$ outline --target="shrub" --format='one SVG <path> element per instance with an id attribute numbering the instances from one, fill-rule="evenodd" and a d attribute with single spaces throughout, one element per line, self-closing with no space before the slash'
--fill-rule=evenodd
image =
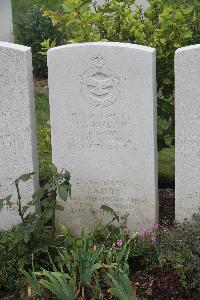
<path id="1" fill-rule="evenodd" d="M 20 223 L 13 227 L 8 233 L 7 238 L 1 237 L 0 241 L 2 245 L 9 245 L 10 250 L 14 251 L 18 256 L 18 265 L 23 266 L 26 264 L 30 264 L 30 258 L 31 254 L 39 252 L 40 253 L 46 253 L 55 240 L 55 222 L 54 218 L 55 214 L 55 210 L 61 210 L 65 209 L 57 202 L 57 194 L 65 202 L 71 193 L 70 175 L 69 172 L 64 170 L 60 173 L 58 173 L 56 168 L 52 165 L 52 171 L 53 175 L 49 182 L 35 192 L 29 202 L 24 205 L 23 204 L 20 192 L 20 186 L 21 182 L 26 182 L 31 179 L 33 173 L 24 174 L 17 178 L 14 182 L 16 189 L 16 198 L 14 202 L 11 194 L 0 200 L 0 212 L 4 205 L 11 207 L 16 204 L 18 214 L 20 218 Z"/>
<path id="2" fill-rule="evenodd" d="M 15 252 L 16 251 L 10 251 L 8 242 L 9 240 L 9 233 L 3 231 L 1 232 L 0 233 L 0 239 L 2 242 L 2 238 L 3 239 L 7 241 L 4 245 L 0 242 L 0 290 L 7 291 L 14 291 L 19 288 L 21 287 L 20 280 L 21 276 L 18 270 L 18 262 L 19 258 Z"/>
<path id="3" fill-rule="evenodd" d="M 59 44 L 61 39 L 61 35 L 58 31 L 52 24 L 50 18 L 42 16 L 42 9 L 38 6 L 34 6 L 24 15 L 22 15 L 15 25 L 15 42 L 28 46 L 32 48 L 33 63 L 34 73 L 37 77 L 46 78 L 47 76 L 47 64 L 46 57 L 40 54 L 41 46 L 41 42 L 49 37 L 49 36 Z"/>
<path id="4" fill-rule="evenodd" d="M 200 213 L 198 213 L 193 216 L 192 222 L 188 222 L 187 220 L 182 224 L 177 224 L 169 230 L 163 230 L 160 237 L 161 241 L 158 245 L 158 259 L 162 268 L 175 270 L 179 277 L 183 285 L 190 289 L 200 289 Z"/>
<path id="5" fill-rule="evenodd" d="M 23 270 L 22 273 L 27 279 L 32 288 L 35 295 L 41 295 L 41 290 L 40 286 L 44 287 L 61 300 L 64 299 L 98 299 L 100 300 L 107 299 L 106 294 L 110 293 L 116 297 L 113 298 L 109 297 L 109 299 L 129 299 L 134 300 L 135 298 L 132 289 L 132 285 L 129 279 L 127 269 L 121 269 L 121 267 L 127 260 L 127 245 L 125 244 L 121 246 L 121 250 L 112 255 L 112 249 L 109 254 L 105 250 L 105 249 L 93 244 L 90 236 L 84 237 L 82 234 L 81 239 L 74 238 L 68 234 L 68 238 L 72 241 L 71 247 L 63 248 L 59 251 L 58 261 L 55 265 L 50 257 L 52 264 L 51 271 L 42 268 L 40 272 L 34 272 L 29 273 Z M 122 262 L 121 253 L 126 253 L 126 258 L 123 257 L 124 261 Z"/>
<path id="6" fill-rule="evenodd" d="M 17 270 L 19 265 L 26 265 L 26 270 L 20 270 L 26 278 L 29 284 L 28 290 L 32 287 L 31 293 L 41 297 L 45 293 L 53 294 L 59 299 L 91 299 L 119 299 L 136 299 L 136 285 L 133 281 L 129 280 L 130 264 L 135 260 L 130 271 L 144 276 L 148 286 L 148 273 L 150 277 L 150 286 L 155 285 L 157 281 L 155 274 L 157 274 L 157 279 L 161 274 L 161 283 L 163 278 L 163 271 L 170 276 L 166 278 L 176 278 L 179 287 L 184 294 L 198 293 L 200 285 L 200 213 L 195 214 L 191 222 L 186 221 L 182 224 L 176 224 L 171 229 L 161 228 L 158 223 L 141 232 L 136 233 L 130 236 L 127 226 L 127 215 L 119 217 L 112 208 L 104 205 L 100 208 L 112 216 L 106 225 L 100 221 L 95 229 L 85 237 L 83 230 L 80 239 L 75 237 L 62 224 L 61 231 L 57 236 L 55 232 L 55 225 L 53 221 L 53 216 L 55 209 L 63 209 L 56 201 L 56 194 L 66 201 L 70 193 L 71 186 L 69 182 L 70 177 L 69 172 L 57 173 L 56 167 L 52 167 L 53 177 L 48 184 L 41 188 L 33 195 L 33 199 L 28 206 L 41 203 L 41 213 L 34 213 L 27 214 L 27 206 L 22 206 L 20 196 L 17 201 L 18 212 L 22 222 L 9 231 L 0 233 L 0 257 L 1 261 L 0 272 L 0 287 L 9 290 L 18 288 L 20 284 L 20 277 Z M 29 180 L 33 174 L 24 174 L 14 181 L 18 191 L 20 182 Z M 0 210 L 5 202 L 12 207 L 11 197 L 9 196 L 4 199 L 0 199 Z M 175 286 L 165 280 L 163 291 L 167 289 L 172 290 Z M 162 286 L 154 292 L 162 291 Z"/>

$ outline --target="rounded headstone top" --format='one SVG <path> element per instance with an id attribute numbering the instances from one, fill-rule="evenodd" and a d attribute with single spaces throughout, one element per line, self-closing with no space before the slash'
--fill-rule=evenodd
<path id="1" fill-rule="evenodd" d="M 0 41 L 0 47 L 4 47 L 4 48 L 16 50 L 22 51 L 26 52 L 24 51 L 28 51 L 32 48 L 29 47 L 17 44 L 5 42 Z"/>
<path id="2" fill-rule="evenodd" d="M 112 42 L 87 42 L 85 43 L 81 43 L 69 44 L 56 47 L 50 49 L 48 52 L 49 53 L 59 50 L 68 49 L 66 48 L 84 47 L 95 47 L 100 46 L 105 47 L 103 46 L 110 47 L 127 48 L 145 51 L 151 53 L 155 52 L 156 51 L 155 48 L 150 47 L 141 45 L 128 43 Z"/>

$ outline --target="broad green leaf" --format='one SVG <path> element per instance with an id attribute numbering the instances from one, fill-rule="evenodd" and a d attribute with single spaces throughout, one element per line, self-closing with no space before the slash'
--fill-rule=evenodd
<path id="1" fill-rule="evenodd" d="M 35 172 L 30 172 L 32 173 L 27 173 L 22 175 L 15 180 L 16 184 L 17 183 L 20 181 L 26 182 L 27 181 L 31 179 L 32 177 L 32 176 L 36 174 Z"/>
<path id="2" fill-rule="evenodd" d="M 29 273 L 24 270 L 20 270 L 21 273 L 25 276 L 32 288 L 35 295 L 36 296 L 41 296 L 41 292 L 40 285 L 35 275 L 35 274 L 30 275 Z"/>
<path id="3" fill-rule="evenodd" d="M 64 177 L 67 181 L 70 180 L 70 175 L 69 171 L 65 170 L 63 177 L 64 175 Z"/>
<path id="4" fill-rule="evenodd" d="M 52 163 L 50 167 L 53 174 L 56 174 L 57 173 L 57 169 L 55 165 L 53 164 Z"/>
<path id="5" fill-rule="evenodd" d="M 32 198 L 37 201 L 39 201 L 44 197 L 45 193 L 46 192 L 44 188 L 42 188 L 38 189 L 33 195 Z"/>
<path id="6" fill-rule="evenodd" d="M 49 220 L 53 217 L 54 211 L 52 208 L 46 208 L 44 212 L 44 214 L 46 218 L 46 220 Z"/>
<path id="7" fill-rule="evenodd" d="M 56 210 L 64 211 L 64 207 L 62 205 L 56 204 L 55 207 Z"/>
<path id="8" fill-rule="evenodd" d="M 114 218 L 118 221 L 119 221 L 119 217 L 114 210 L 110 207 L 106 205 L 102 205 L 101 208 L 102 210 L 109 213 L 114 216 Z"/>
<path id="9" fill-rule="evenodd" d="M 77 7 L 75 4 L 65 3 L 62 5 L 64 10 L 66 13 L 70 13 L 75 11 Z"/>
<path id="10" fill-rule="evenodd" d="M 65 185 L 62 185 L 58 186 L 58 194 L 61 199 L 66 201 L 68 197 L 69 193 L 69 192 L 66 186 Z"/>
<path id="11" fill-rule="evenodd" d="M 14 203 L 9 200 L 12 198 L 12 195 L 8 195 L 7 197 L 0 199 L 0 211 L 1 211 L 4 205 L 8 205 L 10 208 Z"/>

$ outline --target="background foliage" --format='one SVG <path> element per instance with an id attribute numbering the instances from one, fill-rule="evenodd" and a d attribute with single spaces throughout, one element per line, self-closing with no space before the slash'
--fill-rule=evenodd
<path id="1" fill-rule="evenodd" d="M 47 61 L 45 56 L 41 55 L 40 51 L 41 49 L 41 44 L 43 40 L 48 38 L 49 36 L 56 41 L 57 44 L 61 43 L 61 35 L 57 29 L 52 25 L 50 18 L 43 16 L 43 8 L 45 7 L 49 8 L 48 3 L 42 6 L 42 2 L 36 1 L 34 2 L 39 4 L 28 7 L 28 3 L 31 1 L 26 2 L 24 6 L 20 6 L 21 1 L 16 2 L 18 3 L 13 3 L 14 10 L 19 10 L 20 14 L 14 13 L 14 28 L 15 42 L 24 45 L 32 47 L 32 54 L 33 60 L 34 74 L 39 78 L 47 78 Z M 51 6 L 52 7 L 55 5 L 56 1 L 52 1 Z"/>
<path id="2" fill-rule="evenodd" d="M 0 231 L 0 281 L 0 290 L 5 290 L 12 291 L 18 289 L 20 286 L 20 277 L 21 277 L 18 270 L 18 262 L 19 258 L 15 252 L 16 251 L 11 251 L 9 248 L 9 234 L 6 233 L 2 231 Z M 4 239 L 5 243 L 2 243 Z"/>

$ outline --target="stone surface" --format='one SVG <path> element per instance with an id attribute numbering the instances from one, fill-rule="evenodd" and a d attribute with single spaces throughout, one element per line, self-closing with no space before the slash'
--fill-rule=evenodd
<path id="1" fill-rule="evenodd" d="M 132 5 L 133 10 L 134 10 L 136 5 L 141 5 L 143 9 L 145 9 L 149 7 L 150 5 L 148 1 L 146 0 L 137 0 L 134 2 L 136 3 Z M 104 2 L 104 0 L 97 0 L 98 5 L 99 4 L 103 4 Z"/>
<path id="2" fill-rule="evenodd" d="M 175 205 L 176 217 L 177 221 L 182 221 L 186 218 L 190 218 L 197 211 L 200 206 L 200 125 L 200 45 L 196 45 L 177 49 L 175 57 L 176 92 L 175 94 L 176 98 L 176 171 L 175 175 L 176 195 L 176 201 Z"/>
<path id="3" fill-rule="evenodd" d="M 136 0 L 135 3 L 136 5 L 140 5 L 145 9 L 149 7 L 150 5 L 148 1 L 146 0 Z"/>
<path id="4" fill-rule="evenodd" d="M 13 42 L 13 30 L 12 13 L 12 9 L 11 0 L 0 0 L 0 41 L 9 42 Z"/>
<path id="5" fill-rule="evenodd" d="M 58 213 L 58 221 L 66 224 L 74 233 L 78 234 L 83 226 L 86 231 L 92 229 L 99 218 L 107 219 L 107 215 L 100 210 L 101 205 L 108 205 L 121 215 L 129 214 L 128 225 L 131 230 L 145 228 L 156 222 L 158 209 L 157 202 L 157 159 L 156 138 L 156 90 L 155 67 L 155 49 L 136 45 L 127 44 L 98 42 L 94 43 L 78 44 L 58 47 L 50 50 L 48 54 L 49 80 L 52 136 L 53 163 L 60 169 L 65 168 L 70 171 L 72 178 L 72 199 L 67 201 L 64 212 Z"/>
<path id="6" fill-rule="evenodd" d="M 32 72 L 32 66 L 31 49 L 27 47 L 1 42 L 0 43 L 0 198 L 3 198 L 13 192 L 13 201 L 15 198 L 14 185 L 11 186 L 12 182 L 18 177 L 23 174 L 29 172 L 37 171 L 37 152 L 35 134 L 35 115 Z M 19 220 L 15 207 L 4 207 L 0 213 L 0 229 L 8 229 L 11 225 L 16 224 Z M 20 185 L 22 194 L 23 204 L 30 200 L 32 195 L 37 185 L 37 176 L 34 180 Z"/>

